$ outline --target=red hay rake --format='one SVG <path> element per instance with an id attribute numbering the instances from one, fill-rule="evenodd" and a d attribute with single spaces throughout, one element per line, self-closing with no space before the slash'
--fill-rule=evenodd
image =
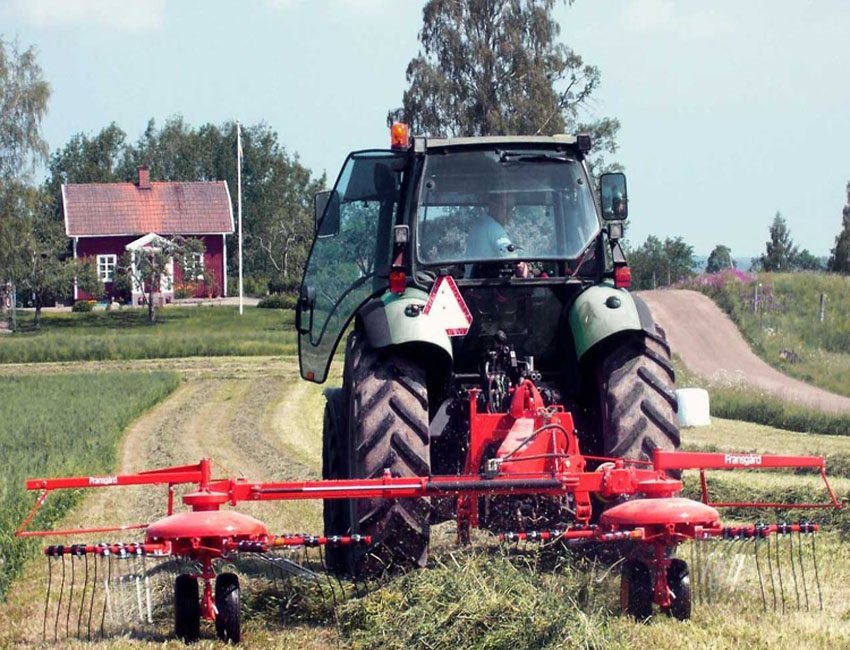
<path id="1" fill-rule="evenodd" d="M 209 458 L 196 464 L 125 475 L 31 479 L 26 489 L 40 492 L 35 504 L 17 532 L 18 536 L 62 536 L 144 530 L 144 541 L 128 543 L 52 545 L 44 551 L 49 558 L 62 561 L 62 575 L 49 580 L 60 583 L 55 617 L 48 611 L 52 596 L 50 587 L 45 608 L 44 637 L 52 620 L 55 639 L 63 626 L 66 634 L 103 634 L 118 605 L 117 593 L 123 593 L 123 615 L 150 623 L 155 600 L 146 561 L 167 559 L 178 566 L 173 584 L 175 635 L 189 642 L 200 637 L 200 619 L 214 621 L 218 638 L 237 643 L 241 637 L 240 590 L 238 576 L 220 568 L 239 557 L 257 557 L 273 563 L 282 573 L 332 585 L 330 577 L 314 569 L 323 562 L 323 547 L 356 545 L 368 553 L 374 542 L 369 536 L 272 535 L 260 520 L 230 509 L 243 502 L 318 499 L 399 499 L 433 497 L 456 499 L 458 542 L 468 543 L 471 528 L 478 527 L 482 503 L 499 496 L 539 495 L 566 499 L 574 521 L 558 529 L 503 532 L 501 541 L 613 545 L 622 556 L 621 599 L 624 610 L 640 620 L 651 616 L 654 605 L 677 619 L 690 618 L 693 599 L 705 602 L 726 598 L 725 588 L 757 579 L 765 608 L 822 606 L 814 538 L 819 526 L 815 523 L 722 525 L 716 507 L 795 508 L 840 508 L 821 457 L 655 451 L 651 463 L 582 456 L 570 416 L 561 406 L 545 407 L 535 385 L 527 379 L 515 392 L 507 414 L 479 414 L 475 391 L 470 391 L 470 449 L 464 474 L 415 477 L 384 476 L 372 479 L 272 482 L 256 482 L 241 478 L 214 478 Z M 48 496 L 54 490 L 124 486 L 155 485 L 167 487 L 166 516 L 150 524 L 48 531 L 27 529 Z M 821 503 L 711 503 L 705 470 L 809 468 L 819 471 L 829 499 Z M 683 484 L 669 473 L 688 469 L 699 470 L 703 502 L 678 497 Z M 720 542 L 729 542 L 735 561 L 725 582 L 712 576 Z M 175 486 L 196 486 L 181 498 L 188 510 L 175 512 Z M 689 543 L 694 571 L 675 552 L 685 541 Z M 132 569 L 115 585 L 112 572 L 119 561 Z M 594 520 L 592 496 L 612 505 Z M 84 589 L 75 591 L 79 604 L 73 606 L 76 572 L 85 572 Z M 275 553 L 280 550 L 303 553 L 302 565 Z M 107 595 L 96 601 L 90 584 L 104 583 Z M 744 556 L 754 560 L 756 578 L 743 568 Z M 495 457 L 486 458 L 483 450 L 499 446 Z M 308 558 L 307 548 L 318 552 L 318 564 Z M 602 461 L 595 471 L 587 471 L 588 461 Z M 65 582 L 70 582 L 70 594 L 64 599 Z M 818 587 L 811 591 L 805 583 L 813 580 Z M 66 573 L 65 558 L 71 558 L 71 570 Z"/>

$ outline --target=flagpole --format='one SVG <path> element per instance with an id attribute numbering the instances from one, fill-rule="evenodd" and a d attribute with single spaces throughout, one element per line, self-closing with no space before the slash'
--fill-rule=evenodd
<path id="1" fill-rule="evenodd" d="M 243 315 L 243 263 L 242 210 L 241 168 L 242 153 L 241 136 L 241 125 L 237 120 L 237 185 L 238 207 L 238 274 L 239 296 L 239 314 Z"/>

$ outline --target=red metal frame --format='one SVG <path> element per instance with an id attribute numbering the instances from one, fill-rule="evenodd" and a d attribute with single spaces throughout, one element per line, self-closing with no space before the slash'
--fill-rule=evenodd
<path id="1" fill-rule="evenodd" d="M 687 540 L 734 536 L 758 537 L 791 532 L 816 532 L 815 524 L 722 527 L 715 507 L 842 508 L 828 481 L 823 457 L 655 451 L 651 462 L 593 458 L 581 455 L 571 415 L 559 406 L 546 406 L 534 383 L 526 379 L 511 392 L 508 413 L 478 413 L 478 389 L 469 390 L 470 445 L 463 475 L 394 478 L 387 471 L 381 478 L 311 481 L 253 482 L 243 478 L 213 478 L 210 459 L 202 459 L 199 463 L 123 475 L 30 479 L 26 489 L 39 492 L 36 502 L 18 529 L 18 537 L 111 532 L 145 528 L 145 543 L 54 546 L 46 548 L 46 555 L 85 554 L 144 554 L 188 557 L 201 563 L 202 571 L 196 576 L 204 581 L 201 614 L 209 620 L 215 617 L 212 583 L 215 560 L 238 552 L 264 552 L 279 546 L 371 544 L 371 538 L 357 535 L 337 537 L 270 535 L 262 522 L 221 506 L 248 501 L 323 499 L 386 499 L 457 496 L 458 541 L 468 543 L 470 528 L 477 527 L 480 498 L 499 495 L 538 495 L 570 498 L 575 514 L 575 526 L 559 531 L 505 533 L 505 541 L 633 541 L 641 550 L 635 551 L 654 574 L 654 602 L 665 609 L 671 606 L 667 577 L 672 548 Z M 164 485 L 167 489 L 166 517 L 150 524 L 49 531 L 27 529 L 52 490 L 132 485 Z M 807 467 L 819 470 L 829 498 L 827 502 L 798 504 L 748 502 L 712 503 L 709 497 L 705 470 L 720 470 Z M 677 498 L 683 483 L 669 476 L 668 470 L 699 469 L 703 503 Z M 591 525 L 591 494 L 605 500 L 632 499 L 604 511 L 598 525 Z M 174 514 L 174 487 L 191 483 L 198 487 L 181 498 L 191 510 Z M 595 471 L 586 471 L 587 460 L 603 461 Z"/>

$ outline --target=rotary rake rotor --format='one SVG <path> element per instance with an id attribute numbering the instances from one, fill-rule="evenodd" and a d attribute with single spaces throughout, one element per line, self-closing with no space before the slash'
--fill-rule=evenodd
<path id="1" fill-rule="evenodd" d="M 621 600 L 624 611 L 637 618 L 648 618 L 656 608 L 678 619 L 690 618 L 693 603 L 724 598 L 724 588 L 757 580 L 765 608 L 822 607 L 814 537 L 819 525 L 811 522 L 723 525 L 717 508 L 726 506 L 768 508 L 840 508 L 821 457 L 662 451 L 656 449 L 650 462 L 585 457 L 580 451 L 570 414 L 559 406 L 545 406 L 535 386 L 528 379 L 515 391 L 508 413 L 477 413 L 476 391 L 470 391 L 470 453 L 464 474 L 400 477 L 387 472 L 377 478 L 275 482 L 213 477 L 209 458 L 194 464 L 125 475 L 30 479 L 26 488 L 39 493 L 35 504 L 16 534 L 20 536 L 64 536 L 142 530 L 144 540 L 126 543 L 49 545 L 44 553 L 57 567 L 51 570 L 44 621 L 44 637 L 105 635 L 112 621 L 150 622 L 156 615 L 157 591 L 168 592 L 171 577 L 175 635 L 189 642 L 201 636 L 201 620 L 213 622 L 218 638 L 237 643 L 241 638 L 240 581 L 231 567 L 249 558 L 267 562 L 284 578 L 327 587 L 334 600 L 347 589 L 321 569 L 329 547 L 368 554 L 381 542 L 364 535 L 272 535 L 264 523 L 233 508 L 247 501 L 336 500 L 454 499 L 459 543 L 468 543 L 483 508 L 501 498 L 523 496 L 550 497 L 563 502 L 572 519 L 560 527 L 503 531 L 498 536 L 504 543 L 589 544 L 612 548 L 621 559 Z M 135 485 L 166 487 L 166 516 L 148 524 L 63 530 L 28 530 L 31 522 L 51 492 L 65 489 L 121 487 Z M 827 497 L 823 503 L 711 503 L 705 471 L 755 469 L 809 468 L 820 473 Z M 683 481 L 670 475 L 685 470 L 700 470 L 701 502 L 680 497 Z M 195 486 L 181 498 L 186 510 L 175 511 L 175 487 L 183 485 Z M 720 544 L 731 548 L 731 562 L 721 560 Z M 690 553 L 691 565 L 676 552 L 684 543 Z M 498 442 L 498 452 L 487 459 L 482 450 Z M 596 517 L 593 511 L 597 500 L 609 505 Z M 715 577 L 717 566 L 729 573 L 722 581 Z M 147 565 L 155 563 L 168 567 L 157 573 Z M 101 585 L 105 594 L 96 597 L 94 586 Z M 594 471 L 586 469 L 590 461 L 600 463 Z"/>

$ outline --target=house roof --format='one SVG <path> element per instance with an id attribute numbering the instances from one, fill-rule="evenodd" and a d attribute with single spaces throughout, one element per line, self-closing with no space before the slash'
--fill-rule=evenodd
<path id="1" fill-rule="evenodd" d="M 233 215 L 227 181 L 209 182 L 148 182 L 144 188 L 131 183 L 62 184 L 62 196 L 67 236 L 74 237 L 148 234 L 148 233 L 192 235 L 230 233 L 234 232 Z"/>

